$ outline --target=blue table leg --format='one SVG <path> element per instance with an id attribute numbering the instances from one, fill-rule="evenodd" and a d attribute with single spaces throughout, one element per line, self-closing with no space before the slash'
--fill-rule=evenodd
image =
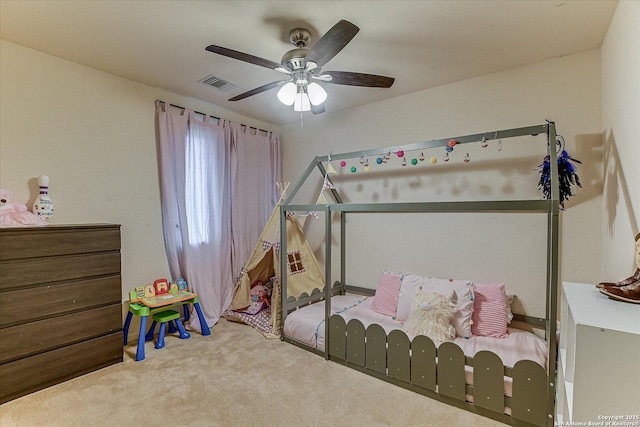
<path id="1" fill-rule="evenodd" d="M 136 361 L 140 361 L 144 360 L 145 356 L 145 335 L 147 316 L 140 316 L 140 328 L 137 346 Z"/>
<path id="2" fill-rule="evenodd" d="M 186 319 L 183 321 L 188 322 L 189 320 L 189 311 L 188 304 L 183 304 L 184 319 Z"/>
<path id="3" fill-rule="evenodd" d="M 126 346 L 128 342 L 128 333 L 130 325 L 131 320 L 133 315 L 133 313 L 129 311 L 126 318 L 123 328 L 123 345 Z"/>
<path id="4" fill-rule="evenodd" d="M 190 338 L 190 334 L 186 331 L 180 319 L 176 319 L 175 321 L 178 329 L 179 330 L 179 334 L 181 339 L 186 339 Z"/>
<path id="5" fill-rule="evenodd" d="M 198 316 L 201 327 L 201 331 L 203 336 L 207 336 L 211 334 L 210 330 L 207 324 L 199 304 L 199 302 L 196 302 L 193 304 Z"/>
<path id="6" fill-rule="evenodd" d="M 164 339 L 165 337 L 166 323 L 168 322 L 161 322 L 160 325 L 158 337 L 155 347 L 157 349 L 161 349 L 165 347 L 165 343 Z"/>
<path id="7" fill-rule="evenodd" d="M 154 320 L 149 330 L 145 336 L 145 341 L 152 341 L 153 339 L 154 334 L 157 321 Z"/>
<path id="8" fill-rule="evenodd" d="M 175 333 L 177 330 L 175 324 L 174 326 L 174 322 L 168 322 L 169 326 L 168 327 L 168 332 L 171 333 Z"/>

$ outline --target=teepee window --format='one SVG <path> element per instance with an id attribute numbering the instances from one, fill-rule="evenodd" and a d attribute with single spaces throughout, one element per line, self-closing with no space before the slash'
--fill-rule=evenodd
<path id="1" fill-rule="evenodd" d="M 299 251 L 294 251 L 296 252 L 291 252 L 287 254 L 289 269 L 291 274 L 295 274 L 300 273 L 305 271 L 301 258 L 301 255 Z"/>

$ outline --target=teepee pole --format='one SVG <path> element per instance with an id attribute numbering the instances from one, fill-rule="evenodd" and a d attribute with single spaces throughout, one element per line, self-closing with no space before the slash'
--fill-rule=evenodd
<path id="1" fill-rule="evenodd" d="M 290 184 L 290 181 L 287 181 L 283 182 L 276 182 L 276 185 L 280 193 L 280 196 L 277 205 L 280 205 L 285 198 L 287 193 L 288 188 Z"/>

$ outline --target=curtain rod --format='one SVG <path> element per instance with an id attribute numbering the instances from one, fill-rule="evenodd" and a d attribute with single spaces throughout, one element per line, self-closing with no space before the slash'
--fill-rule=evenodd
<path id="1" fill-rule="evenodd" d="M 257 131 L 268 133 L 272 132 L 274 131 L 271 131 L 244 124 L 240 123 L 240 125 L 249 129 L 255 129 L 257 133 Z M 157 101 L 182 110 L 186 110 L 187 108 L 161 100 L 157 100 Z M 220 120 L 224 120 L 223 118 L 193 110 L 196 114 L 202 115 L 206 117 L 209 116 L 215 119 Z"/>

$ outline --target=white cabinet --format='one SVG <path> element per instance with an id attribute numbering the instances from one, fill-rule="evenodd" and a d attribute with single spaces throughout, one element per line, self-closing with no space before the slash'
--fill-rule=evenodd
<path id="1" fill-rule="evenodd" d="M 633 425 L 640 425 L 640 375 L 640 305 L 611 300 L 603 294 L 592 284 L 564 282 L 562 288 L 560 318 L 561 322 L 558 361 L 558 393 L 556 405 L 558 425 L 587 425 L 601 422 L 606 426 L 606 421 L 629 422 Z M 618 416 L 622 418 L 605 418 Z"/>

